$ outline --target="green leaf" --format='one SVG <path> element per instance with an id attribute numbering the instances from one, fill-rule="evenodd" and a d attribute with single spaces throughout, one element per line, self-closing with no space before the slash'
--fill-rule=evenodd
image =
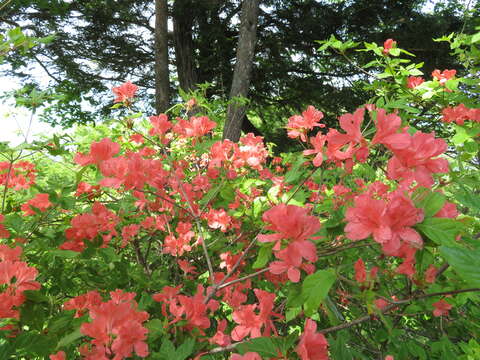
<path id="1" fill-rule="evenodd" d="M 302 175 L 303 172 L 302 169 L 305 162 L 305 158 L 301 155 L 300 154 L 290 170 L 285 174 L 285 182 L 291 183 L 295 183 Z"/>
<path id="2" fill-rule="evenodd" d="M 446 245 L 455 246 L 456 244 L 455 238 L 459 233 L 463 227 L 461 223 L 453 219 L 447 218 L 427 218 L 420 224 L 416 225 L 417 230 L 418 229 L 430 239 L 436 243 L 440 245 Z"/>
<path id="3" fill-rule="evenodd" d="M 425 350 L 419 345 L 414 341 L 409 341 L 406 346 L 408 349 L 411 355 L 415 356 L 416 359 L 424 360 L 428 358 L 427 357 Z"/>
<path id="4" fill-rule="evenodd" d="M 55 250 L 48 251 L 50 255 L 57 256 L 57 257 L 69 259 L 74 258 L 80 255 L 80 253 L 78 252 L 73 251 L 69 250 L 65 250 L 55 249 Z"/>
<path id="5" fill-rule="evenodd" d="M 174 360 L 176 355 L 176 351 L 174 346 L 172 342 L 167 338 L 165 338 L 162 342 L 160 350 L 160 356 L 161 359 L 170 360 Z"/>
<path id="6" fill-rule="evenodd" d="M 424 208 L 425 217 L 431 217 L 435 215 L 443 206 L 446 200 L 445 196 L 439 192 L 435 192 L 425 188 L 420 188 L 416 193 L 415 205 L 420 208 Z"/>
<path id="7" fill-rule="evenodd" d="M 272 249 L 273 245 L 269 246 L 264 246 L 260 248 L 257 258 L 253 265 L 252 264 L 253 269 L 263 268 L 267 263 L 270 258 L 272 253 Z"/>
<path id="8" fill-rule="evenodd" d="M 71 333 L 65 336 L 61 339 L 60 340 L 57 345 L 57 349 L 60 348 L 64 347 L 70 344 L 83 336 L 84 335 L 80 332 L 80 328 L 77 329 Z"/>
<path id="9" fill-rule="evenodd" d="M 465 128 L 457 125 L 455 125 L 456 134 L 451 139 L 454 145 L 458 145 L 457 146 L 464 143 L 467 139 L 471 138 L 471 137 L 467 132 Z"/>
<path id="10" fill-rule="evenodd" d="M 195 344 L 195 340 L 192 338 L 188 338 L 184 343 L 177 348 L 175 360 L 184 360 L 188 358 L 192 353 L 194 349 Z"/>
<path id="11" fill-rule="evenodd" d="M 467 282 L 475 286 L 480 286 L 480 247 L 474 250 L 465 248 L 441 246 L 439 249 L 441 254 L 447 261 L 452 268 Z"/>
<path id="12" fill-rule="evenodd" d="M 473 35 L 472 35 L 471 39 L 471 43 L 473 44 L 480 41 L 480 32 L 477 33 Z"/>
<path id="13" fill-rule="evenodd" d="M 466 207 L 478 214 L 480 214 L 480 196 L 476 195 L 473 191 L 469 191 L 467 188 L 463 187 L 461 188 L 463 189 L 455 193 L 454 194 L 455 199 L 461 204 Z"/>
<path id="14" fill-rule="evenodd" d="M 260 338 L 255 338 L 243 343 L 238 346 L 239 351 L 243 354 L 249 352 L 257 352 L 262 358 L 273 357 L 278 357 L 278 346 L 273 338 L 269 337 L 258 337 Z"/>
<path id="15" fill-rule="evenodd" d="M 36 303 L 39 303 L 44 302 L 49 303 L 50 299 L 39 291 L 37 290 L 25 290 L 23 293 L 24 295 L 27 299 Z"/>
<path id="16" fill-rule="evenodd" d="M 334 283 L 336 278 L 334 271 L 330 269 L 331 270 L 320 270 L 313 274 L 307 276 L 303 282 L 302 287 L 302 296 L 304 300 L 304 308 L 306 316 L 311 316 L 317 311 L 319 307 L 321 302 L 325 299 L 331 287 Z"/>

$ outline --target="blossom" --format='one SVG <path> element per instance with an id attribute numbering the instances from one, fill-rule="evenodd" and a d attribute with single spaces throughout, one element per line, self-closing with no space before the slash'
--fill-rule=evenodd
<path id="1" fill-rule="evenodd" d="M 252 338 L 261 337 L 261 328 L 263 325 L 262 317 L 254 312 L 258 305 L 252 304 L 248 305 L 243 305 L 238 308 L 234 311 L 232 315 L 232 319 L 238 324 L 232 331 L 231 336 L 234 341 L 240 341 L 248 335 Z"/>
<path id="2" fill-rule="evenodd" d="M 173 126 L 173 124 L 168 120 L 168 116 L 165 114 L 161 114 L 157 116 L 150 116 L 149 119 L 153 127 L 149 130 L 149 134 L 152 136 L 157 135 L 161 136 L 166 134 Z"/>
<path id="3" fill-rule="evenodd" d="M 371 235 L 375 241 L 381 244 L 384 252 L 389 255 L 397 254 L 403 241 L 417 248 L 421 247 L 423 243 L 421 236 L 411 227 L 423 220 L 423 211 L 416 208 L 411 200 L 405 197 L 403 193 L 397 191 L 388 194 L 382 199 L 374 199 L 371 194 L 362 194 L 357 196 L 354 201 L 354 206 L 347 209 L 345 218 L 347 222 L 345 229 L 347 238 L 354 240 L 359 240 L 364 239 Z"/>
<path id="4" fill-rule="evenodd" d="M 366 281 L 366 272 L 365 265 L 362 259 L 360 257 L 355 264 L 354 266 L 355 274 L 355 279 L 358 283 L 362 283 Z"/>
<path id="5" fill-rule="evenodd" d="M 352 172 L 354 155 L 358 161 L 362 162 L 366 161 L 368 154 L 368 149 L 367 144 L 362 135 L 361 128 L 360 128 L 364 118 L 365 107 L 357 109 L 353 114 L 344 114 L 339 119 L 340 126 L 346 133 L 341 133 L 335 129 L 330 129 L 326 136 L 327 136 L 327 151 L 326 153 L 329 160 L 338 164 L 344 162 L 345 167 L 348 172 Z"/>
<path id="6" fill-rule="evenodd" d="M 436 302 L 432 304 L 434 308 L 433 315 L 437 317 L 445 315 L 445 316 L 448 315 L 449 310 L 452 308 L 452 305 L 448 303 L 444 300 L 443 299 L 441 300 Z"/>
<path id="7" fill-rule="evenodd" d="M 453 107 L 447 107 L 442 110 L 442 116 L 443 114 L 442 121 L 450 124 L 453 120 L 459 125 L 464 125 L 465 120 L 471 120 L 476 122 L 480 122 L 480 109 L 476 108 L 467 108 L 464 104 L 460 104 Z"/>
<path id="8" fill-rule="evenodd" d="M 376 113 L 375 125 L 377 130 L 371 144 L 383 144 L 388 148 L 394 150 L 398 150 L 407 148 L 411 142 L 410 135 L 406 133 L 397 133 L 401 125 L 401 118 L 397 115 L 393 113 L 388 115 L 384 109 L 378 109 Z"/>
<path id="9" fill-rule="evenodd" d="M 65 231 L 65 236 L 68 241 L 64 242 L 60 247 L 60 249 L 69 250 L 80 252 L 86 248 L 85 240 L 92 241 L 101 233 L 108 232 L 110 237 L 105 234 L 102 235 L 104 240 L 103 246 L 106 246 L 111 236 L 116 235 L 115 225 L 121 220 L 114 213 L 106 208 L 103 204 L 97 202 L 93 204 L 91 213 L 85 213 L 75 216 L 71 221 L 71 227 Z"/>
<path id="10" fill-rule="evenodd" d="M 303 258 L 313 262 L 317 260 L 316 249 L 315 245 L 309 241 L 295 241 L 282 250 L 275 252 L 275 256 L 281 261 L 275 261 L 271 263 L 269 269 L 271 273 L 277 275 L 286 272 L 290 281 L 297 282 L 300 280 L 300 273 L 299 268 L 301 267 Z"/>
<path id="11" fill-rule="evenodd" d="M 313 145 L 314 149 L 308 149 L 303 151 L 303 155 L 309 155 L 316 154 L 315 158 L 313 160 L 313 165 L 317 167 L 321 166 L 323 162 L 323 151 L 325 144 L 326 139 L 327 139 L 325 135 L 324 135 L 319 132 L 315 137 L 311 137 L 310 140 L 311 145 Z"/>
<path id="12" fill-rule="evenodd" d="M 396 46 L 396 41 L 395 41 L 392 39 L 388 39 L 384 42 L 383 49 L 383 54 L 388 55 L 391 49 L 395 46 Z"/>
<path id="13" fill-rule="evenodd" d="M 451 79 L 456 75 L 456 70 L 449 70 L 447 69 L 441 72 L 437 69 L 435 69 L 432 73 L 432 77 L 437 80 L 438 80 L 441 85 L 445 85 L 446 82 Z"/>
<path id="14" fill-rule="evenodd" d="M 38 290 L 40 286 L 39 282 L 34 281 L 38 273 L 37 269 L 33 267 L 29 267 L 27 263 L 20 261 L 22 250 L 19 246 L 13 249 L 1 243 L 0 248 L 0 289 L 3 290 L 0 294 L 0 319 L 5 318 L 19 318 L 19 313 L 18 308 L 25 300 L 24 291 L 29 290 Z"/>
<path id="15" fill-rule="evenodd" d="M 459 214 L 459 213 L 457 209 L 456 204 L 446 201 L 441 209 L 434 215 L 435 217 L 444 218 L 450 218 L 455 219 Z"/>
<path id="16" fill-rule="evenodd" d="M 434 283 L 436 278 L 437 272 L 437 268 L 434 266 L 432 265 L 431 264 L 425 272 L 425 281 L 428 283 Z"/>
<path id="17" fill-rule="evenodd" d="M 120 145 L 114 142 L 109 138 L 105 138 L 98 142 L 93 142 L 90 147 L 90 154 L 77 153 L 73 161 L 79 165 L 84 166 L 91 164 L 99 164 L 102 162 L 110 159 L 120 151 Z"/>
<path id="18" fill-rule="evenodd" d="M 259 304 L 251 304 L 239 306 L 232 314 L 232 319 L 238 324 L 232 331 L 231 336 L 233 340 L 240 341 L 250 334 L 251 339 L 262 336 L 269 336 L 270 330 L 274 326 L 271 322 L 270 317 L 273 315 L 280 316 L 272 312 L 274 305 L 275 294 L 258 289 L 254 290 L 256 296 L 259 301 Z M 261 330 L 263 326 L 264 328 L 263 335 Z"/>
<path id="19" fill-rule="evenodd" d="M 76 318 L 80 317 L 91 308 L 98 306 L 102 303 L 102 299 L 100 295 L 97 291 L 90 291 L 86 293 L 75 297 L 71 299 L 64 303 L 63 308 L 66 310 L 76 310 L 75 317 Z"/>
<path id="20" fill-rule="evenodd" d="M 421 77 L 420 77 L 411 76 L 407 78 L 407 88 L 413 89 L 422 84 L 425 80 Z"/>
<path id="21" fill-rule="evenodd" d="M 52 205 L 49 200 L 49 195 L 47 194 L 40 194 L 42 193 L 38 194 L 33 198 L 29 200 L 21 206 L 21 210 L 25 212 L 25 216 L 31 215 L 35 215 L 36 213 L 34 209 L 34 208 L 40 210 L 38 211 L 45 212 L 49 207 L 53 206 Z"/>
<path id="22" fill-rule="evenodd" d="M 388 306 L 388 302 L 385 300 L 381 298 L 374 300 L 375 307 L 376 306 L 379 310 L 383 310 Z"/>
<path id="23" fill-rule="evenodd" d="M 227 213 L 224 209 L 210 209 L 210 210 L 205 216 L 208 222 L 208 226 L 213 229 L 219 229 L 223 232 L 225 232 L 230 228 L 232 221 L 232 219 Z"/>
<path id="24" fill-rule="evenodd" d="M 264 213 L 262 217 L 263 221 L 269 224 L 265 228 L 276 232 L 275 234 L 268 234 L 258 235 L 258 240 L 261 242 L 278 242 L 283 239 L 288 239 L 294 241 L 302 241 L 308 239 L 320 229 L 321 225 L 319 219 L 314 216 L 308 215 L 310 210 L 294 205 L 279 204 L 273 207 Z"/>
<path id="25" fill-rule="evenodd" d="M 411 138 L 411 143 L 409 147 L 402 149 L 394 150 L 394 156 L 388 161 L 387 168 L 387 175 L 390 179 L 397 180 L 401 180 L 409 182 L 415 180 L 418 185 L 429 187 L 434 183 L 432 176 L 433 173 L 447 173 L 449 168 L 448 161 L 442 158 L 434 158 L 444 153 L 447 148 L 446 142 L 442 139 L 436 139 L 434 133 L 423 133 L 419 131 L 414 134 Z"/>
<path id="26" fill-rule="evenodd" d="M 12 164 L 8 161 L 0 162 L 0 185 L 6 186 L 9 188 L 13 188 L 14 190 L 27 189 L 35 183 L 35 171 L 35 165 L 29 162 L 25 161 L 20 161 Z"/>
<path id="27" fill-rule="evenodd" d="M 207 116 L 203 116 L 199 117 L 191 117 L 189 121 L 182 119 L 180 119 L 173 129 L 176 133 L 184 137 L 200 137 L 205 135 L 210 132 L 214 128 L 215 128 L 217 124 L 209 119 Z"/>
<path id="28" fill-rule="evenodd" d="M 89 317 L 93 320 L 89 323 L 83 323 L 80 329 L 81 333 L 92 338 L 91 343 L 94 347 L 92 350 L 100 355 L 106 356 L 111 359 L 118 360 L 132 356 L 133 352 L 143 358 L 148 356 L 148 346 L 145 341 L 148 330 L 141 324 L 147 320 L 149 316 L 147 312 L 137 310 L 137 304 L 133 299 L 136 293 L 124 293 L 121 289 L 110 293 L 111 300 L 96 306 L 91 306 L 89 310 Z"/>
<path id="29" fill-rule="evenodd" d="M 295 115 L 289 118 L 289 121 L 286 127 L 288 131 L 287 132 L 289 138 L 295 138 L 300 137 L 301 140 L 305 142 L 307 141 L 306 133 L 311 130 L 315 127 L 325 127 L 325 125 L 318 122 L 324 117 L 322 112 L 316 109 L 312 106 L 308 106 L 307 110 L 304 111 L 301 116 L 299 115 Z"/>
<path id="30" fill-rule="evenodd" d="M 316 332 L 317 328 L 317 325 L 315 321 L 307 318 L 303 334 L 300 338 L 300 341 L 296 349 L 297 354 L 300 356 L 301 360 L 328 360 L 328 343 L 324 335 Z"/>
<path id="31" fill-rule="evenodd" d="M 116 97 L 114 101 L 114 103 L 130 102 L 134 97 L 137 90 L 138 90 L 138 86 L 137 86 L 129 81 L 128 81 L 123 84 L 117 87 L 113 87 L 112 90 Z"/>
<path id="32" fill-rule="evenodd" d="M 259 170 L 259 171 L 263 169 L 262 165 L 264 164 L 268 155 L 268 152 L 264 145 L 263 138 L 264 137 L 256 136 L 252 133 L 249 133 L 239 139 L 239 146 L 235 148 L 235 157 L 234 164 L 235 168 L 243 167 L 243 166 L 247 165 L 254 169 Z"/>
<path id="33" fill-rule="evenodd" d="M 64 351 L 60 351 L 55 354 L 51 354 L 49 357 L 50 360 L 64 360 L 66 359 L 66 355 Z"/>

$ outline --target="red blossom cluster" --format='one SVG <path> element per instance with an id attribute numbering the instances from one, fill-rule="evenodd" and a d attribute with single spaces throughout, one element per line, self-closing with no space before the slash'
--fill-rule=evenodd
<path id="1" fill-rule="evenodd" d="M 1 223 L 4 221 L 4 215 L 0 214 L 0 238 L 9 238 L 10 236 L 10 232 L 6 229 L 4 224 Z"/>
<path id="2" fill-rule="evenodd" d="M 4 244 L 0 244 L 0 284 L 2 291 L 0 294 L 0 318 L 14 318 L 18 319 L 20 314 L 18 308 L 25 302 L 24 290 L 36 290 L 40 289 L 40 284 L 33 280 L 37 277 L 38 271 L 33 267 L 29 267 L 27 263 L 20 260 L 22 249 L 18 246 L 13 249 Z"/>
<path id="3" fill-rule="evenodd" d="M 258 304 L 252 304 L 242 305 L 235 309 L 232 315 L 232 318 L 237 325 L 231 332 L 231 338 L 236 341 L 240 341 L 249 336 L 252 338 L 263 336 L 270 336 L 272 329 L 276 334 L 276 330 L 273 324 L 272 316 L 279 317 L 282 316 L 273 312 L 275 296 L 275 294 L 258 289 L 254 289 L 254 292 L 258 300 Z"/>
<path id="4" fill-rule="evenodd" d="M 15 190 L 28 189 L 31 185 L 35 184 L 36 172 L 35 165 L 27 161 L 20 161 L 12 164 L 12 163 L 4 161 L 5 162 L 0 162 L 0 185 Z"/>
<path id="5" fill-rule="evenodd" d="M 316 332 L 317 328 L 316 322 L 310 319 L 307 319 L 305 324 L 304 331 L 300 338 L 300 341 L 296 349 L 297 354 L 300 356 L 301 360 L 329 360 L 328 351 L 328 343 L 324 335 Z"/>
<path id="6" fill-rule="evenodd" d="M 419 77 L 411 76 L 407 78 L 407 87 L 411 89 L 413 89 L 424 83 L 425 80 L 421 77 Z"/>
<path id="7" fill-rule="evenodd" d="M 345 218 L 347 222 L 345 229 L 346 235 L 350 240 L 360 240 L 372 236 L 377 243 L 381 244 L 384 252 L 388 255 L 396 255 L 404 242 L 415 248 L 421 248 L 423 244 L 422 237 L 411 227 L 423 220 L 423 211 L 416 208 L 411 200 L 401 191 L 387 192 L 387 186 L 379 192 L 372 193 L 372 192 L 361 194 L 355 197 L 354 206 L 347 209 Z"/>
<path id="8" fill-rule="evenodd" d="M 135 352 L 137 356 L 144 358 L 149 355 L 148 346 L 145 341 L 148 330 L 142 325 L 149 317 L 147 312 L 137 310 L 137 304 L 134 299 L 135 293 L 124 292 L 120 290 L 110 292 L 111 300 L 104 302 L 99 294 L 95 291 L 82 295 L 68 301 L 63 307 L 67 310 L 75 309 L 77 311 L 76 316 L 84 312 L 88 312 L 91 322 L 82 324 L 80 330 L 82 334 L 93 339 L 87 344 L 83 344 L 79 349 L 80 353 L 85 360 L 120 360 L 131 356 Z"/>
<path id="9" fill-rule="evenodd" d="M 440 70 L 436 69 L 431 74 L 433 78 L 439 81 L 440 85 L 445 85 L 445 83 L 449 80 L 454 78 L 456 74 L 456 70 L 449 70 L 447 69 L 441 72 Z"/>
<path id="10" fill-rule="evenodd" d="M 112 90 L 116 97 L 114 101 L 114 103 L 125 103 L 129 104 L 133 99 L 139 87 L 129 81 L 128 81 L 123 84 L 117 87 L 112 88 Z"/>
<path id="11" fill-rule="evenodd" d="M 391 49 L 395 47 L 397 43 L 392 39 L 390 38 L 385 41 L 383 47 L 383 53 L 384 55 L 388 55 L 390 53 Z"/>
<path id="12" fill-rule="evenodd" d="M 210 320 L 207 313 L 213 312 L 217 310 L 219 306 L 218 300 L 210 300 L 206 304 L 203 285 L 198 285 L 196 295 L 192 296 L 181 295 L 179 292 L 181 286 L 174 288 L 166 286 L 161 290 L 163 291 L 152 296 L 155 301 L 162 303 L 162 312 L 165 317 L 169 317 L 171 319 L 170 324 L 174 324 L 183 320 L 187 321 L 183 328 L 190 331 L 196 329 L 200 334 L 204 335 L 204 331 L 210 327 Z M 166 312 L 167 306 L 169 314 Z"/>
<path id="13" fill-rule="evenodd" d="M 452 307 L 452 305 L 448 303 L 444 300 L 442 299 L 432 304 L 434 308 L 433 315 L 437 317 L 443 316 L 447 316 L 449 312 L 449 311 Z"/>
<path id="14" fill-rule="evenodd" d="M 480 108 L 467 108 L 464 104 L 460 104 L 453 107 L 447 107 L 442 110 L 442 121 L 446 123 L 456 122 L 459 125 L 464 125 L 465 120 L 469 120 L 480 123 Z"/>
<path id="15" fill-rule="evenodd" d="M 258 170 L 262 170 L 267 157 L 268 153 L 264 146 L 262 137 L 255 136 L 250 133 L 245 136 L 241 137 L 239 141 L 240 145 L 229 140 L 228 139 L 223 141 L 214 143 L 210 150 L 210 157 L 208 166 L 209 171 L 206 173 L 212 178 L 218 177 L 220 168 L 226 169 L 225 171 L 233 173 L 227 176 L 234 179 L 237 175 L 236 172 L 244 167 L 249 167 Z"/>
<path id="16" fill-rule="evenodd" d="M 95 202 L 92 207 L 92 212 L 76 215 L 71 221 L 71 227 L 65 231 L 65 236 L 68 241 L 64 242 L 60 247 L 60 249 L 81 252 L 87 247 L 85 241 L 92 242 L 97 236 L 101 236 L 103 240 L 103 244 L 102 247 L 106 247 L 110 241 L 112 237 L 118 235 L 115 227 L 118 223 L 120 219 L 113 212 L 109 210 L 101 203 Z"/>
<path id="17" fill-rule="evenodd" d="M 193 231 L 194 221 L 204 221 L 211 230 L 240 233 L 239 221 L 227 209 L 249 208 L 262 191 L 252 186 L 247 194 L 235 188 L 235 199 L 223 208 L 208 203 L 204 206 L 198 205 L 220 176 L 233 179 L 255 169 L 261 179 L 270 179 L 273 185 L 278 185 L 280 194 L 290 188 L 281 176 L 276 176 L 264 167 L 268 154 L 262 138 L 249 134 L 241 138 L 238 144 L 227 140 L 214 143 L 205 157 L 192 153 L 188 159 L 174 160 L 167 164 L 167 155 L 159 149 L 144 146 L 145 136 L 136 133 L 129 138 L 141 146 L 141 150 L 121 152 L 120 144 L 108 138 L 92 143 L 89 153 L 75 155 L 75 162 L 82 166 L 95 165 L 103 177 L 97 186 L 79 183 L 76 195 L 87 194 L 90 200 L 99 195 L 101 187 L 132 191 L 138 213 L 129 218 L 126 225 L 119 226 L 122 214 L 118 215 L 99 202 L 94 202 L 91 211 L 75 215 L 65 233 L 66 240 L 59 249 L 83 251 L 89 242 L 101 239 L 104 248 L 115 236 L 122 240 L 119 247 L 123 248 L 143 234 L 164 233 L 160 252 L 173 256 L 180 269 L 191 278 L 198 273 L 191 259 L 179 259 L 205 240 Z M 387 166 L 386 177 L 393 182 L 389 185 L 378 181 L 367 186 L 361 178 L 349 187 L 340 182 L 331 188 L 334 210 L 347 205 L 345 234 L 348 239 L 355 241 L 370 237 L 381 246 L 384 254 L 404 259 L 395 272 L 412 277 L 415 273 L 415 254 L 423 245 L 422 237 L 413 227 L 424 220 L 423 210 L 416 207 L 412 199 L 413 190 L 419 186 L 431 187 L 434 183 L 433 174 L 448 172 L 448 161 L 440 157 L 447 148 L 446 141 L 420 131 L 410 134 L 398 115 L 369 105 L 339 117 L 340 130 L 330 128 L 322 132 L 325 125 L 320 123 L 324 114 L 310 105 L 301 115 L 291 116 L 287 126 L 289 138 L 298 138 L 310 147 L 302 153 L 307 156 L 313 155 L 313 166 L 344 167 L 349 174 L 355 165 L 366 161 L 373 146 L 382 144 L 392 155 Z M 224 348 L 235 341 L 276 334 L 274 320 L 282 319 L 282 315 L 275 312 L 275 294 L 253 287 L 251 281 L 240 277 L 246 263 L 243 251 L 228 250 L 218 255 L 221 272 L 209 271 L 213 286 L 206 289 L 198 284 L 195 296 L 181 294 L 181 285 L 174 287 L 166 286 L 151 298 L 161 304 L 161 313 L 169 324 L 203 337 L 209 328 L 215 326 L 217 332 L 207 340 Z M 144 358 L 149 355 L 146 339 L 148 331 L 143 325 L 150 315 L 139 310 L 134 298 L 136 294 L 117 290 L 110 293 L 110 300 L 105 302 L 97 291 L 90 291 L 64 303 L 64 310 L 75 310 L 75 318 L 88 314 L 91 321 L 81 326 L 81 333 L 93 339 L 78 349 L 85 359 L 121 359 L 135 355 Z M 257 235 L 258 242 L 270 243 L 275 260 L 270 262 L 263 271 L 265 278 L 275 283 L 300 282 L 302 273 L 313 274 L 318 258 L 314 235 L 322 228 L 319 217 L 312 214 L 312 206 L 303 207 L 281 203 L 264 212 L 262 219 L 270 233 Z M 21 248 L 12 249 L 0 244 L 2 284 L 8 285 L 1 295 L 0 317 L 18 318 L 18 307 L 24 300 L 23 291 L 41 287 L 35 280 L 36 270 L 19 261 Z M 171 122 L 165 114 L 150 117 L 149 136 L 158 137 L 162 146 L 175 139 L 194 144 L 214 129 L 217 124 L 204 115 Z M 317 323 L 307 318 L 296 352 L 302 360 L 328 360 L 328 343 L 324 335 L 317 332 Z M 30 185 L 35 179 L 33 167 L 0 163 L 0 183 L 10 187 Z M 480 112 L 462 105 L 444 109 L 444 121 L 462 123 L 467 119 L 478 121 Z M 355 279 L 364 288 L 376 280 L 378 268 L 374 266 L 368 274 L 364 261 L 360 257 L 354 264 Z M 26 215 L 35 215 L 35 210 L 44 211 L 52 205 L 47 194 L 39 194 L 21 206 Z M 130 104 L 138 88 L 133 84 L 127 83 L 114 89 L 116 101 Z M 328 186 L 309 180 L 304 184 L 312 192 L 311 201 L 323 201 Z M 226 318 L 212 320 L 220 305 L 215 296 L 232 309 L 230 331 Z M 361 132 L 366 108 L 377 130 L 371 140 Z M 458 213 L 454 204 L 446 202 L 436 217 L 456 217 Z M 442 85 L 455 75 L 455 70 L 436 71 L 432 74 Z M 451 305 L 442 300 L 433 304 L 435 316 L 447 315 Z M 253 351 L 243 355 L 233 354 L 231 360 L 258 360 L 261 356 Z M 431 265 L 425 273 L 425 283 L 435 282 L 437 269 Z M 383 52 L 387 56 L 397 43 L 390 38 L 384 43 Z M 423 82 L 423 78 L 409 77 L 407 86 L 413 89 Z M 174 222 L 172 214 L 176 203 L 187 204 L 178 210 L 179 220 Z M 389 303 L 380 297 L 374 301 L 378 309 L 385 309 Z M 198 159 L 198 171 L 192 175 L 189 159 Z M 50 355 L 51 360 L 65 359 L 65 352 Z M 9 237 L 9 233 L 0 223 L 0 236 Z M 315 136 L 309 137 L 308 132 L 318 128 Z M 342 234 L 335 241 L 340 242 L 346 238 Z M 238 243 L 245 241 L 239 234 Z"/>
<path id="18" fill-rule="evenodd" d="M 321 226 L 318 218 L 314 216 L 309 215 L 309 209 L 302 208 L 294 205 L 279 204 L 264 213 L 262 218 L 264 222 L 269 224 L 265 229 L 277 232 L 274 234 L 262 234 L 257 237 L 260 242 L 276 242 L 273 248 L 276 258 L 280 260 L 272 262 L 269 269 L 272 274 L 277 274 L 287 273 L 289 279 L 293 282 L 298 282 L 300 279 L 300 269 L 304 270 L 308 273 L 312 273 L 315 266 L 303 262 L 304 259 L 313 263 L 317 260 L 316 247 L 310 240 L 315 233 L 319 231 Z M 282 240 L 287 243 L 286 247 L 282 248 Z"/>
<path id="19" fill-rule="evenodd" d="M 24 213 L 25 216 L 33 215 L 37 214 L 36 213 L 34 209 L 36 209 L 41 212 L 45 212 L 48 208 L 52 206 L 52 204 L 49 200 L 49 195 L 47 194 L 37 194 L 35 197 L 22 204 L 21 209 Z"/>

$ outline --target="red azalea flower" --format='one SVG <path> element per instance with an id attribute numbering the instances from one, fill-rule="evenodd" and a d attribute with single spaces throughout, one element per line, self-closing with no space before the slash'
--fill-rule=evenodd
<path id="1" fill-rule="evenodd" d="M 111 88 L 116 97 L 114 101 L 116 103 L 127 102 L 131 101 L 134 97 L 137 90 L 138 90 L 138 86 L 135 85 L 129 81 L 127 81 L 127 82 L 118 87 Z"/>
<path id="2" fill-rule="evenodd" d="M 447 69 L 441 72 L 437 69 L 435 69 L 432 73 L 432 77 L 436 79 L 440 82 L 441 85 L 445 85 L 446 82 L 451 79 L 456 75 L 456 70 L 449 70 Z"/>
<path id="3" fill-rule="evenodd" d="M 447 316 L 449 311 L 452 307 L 452 305 L 448 303 L 444 300 L 443 299 L 439 301 L 432 304 L 434 308 L 433 315 L 437 317 L 444 315 Z"/>
<path id="4" fill-rule="evenodd" d="M 304 332 L 300 338 L 300 341 L 296 349 L 297 354 L 300 356 L 301 360 L 328 360 L 328 343 L 324 335 L 320 333 L 316 333 L 317 325 L 315 321 L 307 318 L 305 326 Z"/>
<path id="5" fill-rule="evenodd" d="M 383 54 L 388 55 L 391 49 L 396 45 L 396 41 L 395 41 L 392 39 L 388 39 L 384 42 L 383 49 Z"/>
<path id="6" fill-rule="evenodd" d="M 407 78 L 407 86 L 408 88 L 413 89 L 422 84 L 425 80 L 421 77 L 419 77 L 411 76 Z"/>
<path id="7" fill-rule="evenodd" d="M 360 257 L 355 264 L 354 266 L 355 274 L 355 279 L 358 283 L 362 283 L 366 281 L 366 272 L 365 265 L 362 259 Z"/>

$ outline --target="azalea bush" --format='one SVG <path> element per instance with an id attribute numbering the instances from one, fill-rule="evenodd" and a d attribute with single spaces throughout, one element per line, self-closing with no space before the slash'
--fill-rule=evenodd
<path id="1" fill-rule="evenodd" d="M 0 168 L 1 212 L 0 223 L 1 313 L 0 350 L 1 359 L 235 359 L 379 359 L 476 358 L 480 355 L 479 328 L 480 211 L 478 137 L 480 131 L 479 80 L 470 75 L 478 71 L 478 36 L 445 37 L 465 63 L 465 74 L 452 70 L 436 70 L 431 76 L 421 73 L 421 66 L 399 56 L 408 54 L 389 38 L 383 46 L 368 43 L 362 50 L 372 52 L 377 58 L 364 69 L 374 68 L 375 79 L 364 86 L 377 92 L 371 102 L 350 113 L 340 114 L 337 128 L 326 128 L 321 110 L 312 106 L 284 121 L 288 136 L 303 145 L 304 151 L 278 155 L 261 138 L 248 133 L 237 143 L 219 139 L 218 112 L 197 95 L 163 115 L 147 116 L 135 110 L 137 86 L 129 82 L 113 88 L 115 108 L 119 116 L 100 125 L 13 148 L 2 143 Z M 358 45 L 331 39 L 321 46 L 346 54 Z M 195 116 L 186 116 L 195 107 Z"/>

